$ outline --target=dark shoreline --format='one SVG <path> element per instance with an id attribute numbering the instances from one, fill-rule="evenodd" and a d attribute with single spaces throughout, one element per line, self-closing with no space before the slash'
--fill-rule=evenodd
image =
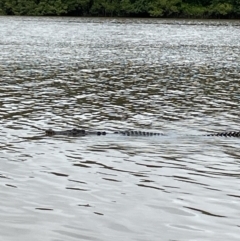
<path id="1" fill-rule="evenodd" d="M 126 18 L 153 18 L 198 19 L 229 19 L 240 20 L 240 2 L 237 0 L 226 0 L 223 2 L 220 0 L 204 0 L 200 1 L 192 0 L 170 0 L 166 2 L 159 0 L 103 0 L 105 1 L 97 0 L 84 0 L 80 1 L 74 0 L 46 1 L 48 0 L 24 0 L 20 1 L 8 0 L 1 0 L 0 5 L 0 16 L 6 16 L 10 15 L 19 16 L 56 16 L 79 17 L 103 17 Z"/>

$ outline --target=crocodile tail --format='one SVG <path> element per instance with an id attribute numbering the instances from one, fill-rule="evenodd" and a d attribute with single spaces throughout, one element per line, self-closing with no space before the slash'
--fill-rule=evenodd
<path id="1" fill-rule="evenodd" d="M 240 137 L 240 131 L 238 132 L 233 131 L 229 132 L 225 132 L 213 133 L 205 135 L 206 136 L 214 136 L 229 137 Z"/>

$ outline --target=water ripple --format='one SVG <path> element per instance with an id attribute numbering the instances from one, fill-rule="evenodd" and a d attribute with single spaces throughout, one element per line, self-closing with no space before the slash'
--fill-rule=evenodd
<path id="1" fill-rule="evenodd" d="M 19 241 L 34 237 L 38 240 L 110 240 L 114 239 L 143 240 L 186 240 L 221 240 L 239 240 L 239 226 L 235 223 L 238 219 L 240 178 L 239 171 L 239 139 L 198 136 L 209 131 L 239 130 L 239 60 L 240 34 L 239 21 L 131 19 L 0 17 L 1 48 L 0 69 L 0 115 L 1 119 L 0 134 L 1 161 L 0 176 L 0 210 L 2 221 L 0 235 L 5 240 L 12 240 L 17 231 Z M 169 135 L 159 137 L 89 136 L 80 138 L 66 137 L 45 137 L 44 129 L 52 128 L 58 130 L 74 127 L 107 131 L 132 129 L 157 131 Z"/>

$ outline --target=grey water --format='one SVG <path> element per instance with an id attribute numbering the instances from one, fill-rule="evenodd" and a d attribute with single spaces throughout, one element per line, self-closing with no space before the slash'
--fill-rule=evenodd
<path id="1" fill-rule="evenodd" d="M 240 239 L 240 138 L 204 137 L 197 136 L 205 133 L 232 130 L 239 131 L 239 115 L 240 93 L 239 89 L 240 69 L 240 21 L 147 19 L 16 17 L 0 17 L 0 221 L 0 240 L 9 241 L 43 240 L 50 241 L 99 240 L 103 241 L 122 240 L 204 241 L 227 240 L 236 241 Z M 145 130 L 165 133 L 169 136 L 149 137 L 132 137 L 124 136 L 48 137 L 44 135 L 44 129 L 60 130 L 83 128 L 89 130 Z"/>

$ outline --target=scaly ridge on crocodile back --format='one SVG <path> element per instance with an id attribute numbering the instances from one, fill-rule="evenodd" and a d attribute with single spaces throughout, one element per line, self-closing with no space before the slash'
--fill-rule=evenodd
<path id="1" fill-rule="evenodd" d="M 141 131 L 117 131 L 113 133 L 115 134 L 119 134 L 129 136 L 154 136 L 165 135 L 162 133 L 151 132 Z"/>

